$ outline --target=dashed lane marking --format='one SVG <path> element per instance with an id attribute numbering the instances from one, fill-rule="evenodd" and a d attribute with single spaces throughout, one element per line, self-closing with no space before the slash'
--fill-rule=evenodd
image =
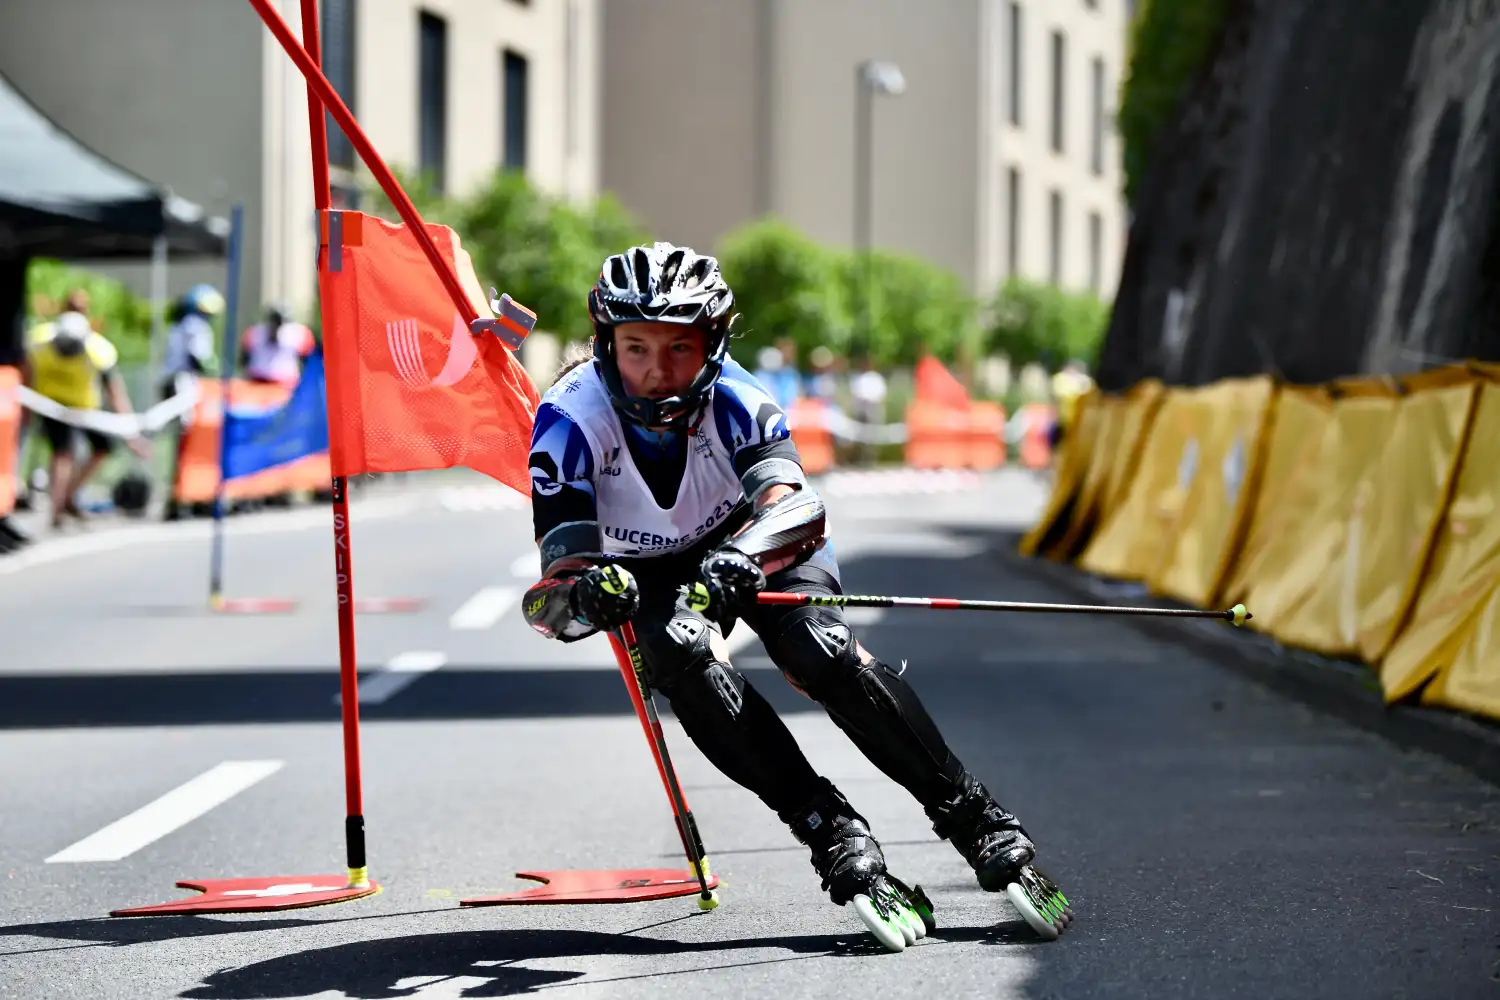
<path id="1" fill-rule="evenodd" d="M 285 763 L 280 760 L 254 760 L 250 761 L 226 761 L 170 791 L 146 805 L 46 859 L 46 863 L 69 863 L 118 861 L 180 828 L 279 770 Z"/>

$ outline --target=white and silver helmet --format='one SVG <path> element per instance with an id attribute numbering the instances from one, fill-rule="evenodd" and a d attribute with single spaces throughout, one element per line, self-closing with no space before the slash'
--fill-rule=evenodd
<path id="1" fill-rule="evenodd" d="M 700 405 L 720 374 L 727 355 L 734 297 L 725 281 L 716 258 L 662 241 L 648 246 L 637 246 L 606 259 L 588 301 L 594 332 L 594 353 L 616 408 L 626 417 L 649 426 L 668 426 L 684 422 Z M 705 332 L 705 364 L 686 391 L 661 401 L 628 395 L 621 381 L 614 346 L 613 329 L 620 324 L 651 321 L 679 324 Z"/>

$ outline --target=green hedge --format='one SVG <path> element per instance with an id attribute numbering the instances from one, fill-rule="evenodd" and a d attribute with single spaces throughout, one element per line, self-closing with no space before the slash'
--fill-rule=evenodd
<path id="1" fill-rule="evenodd" d="M 1093 362 L 1108 319 L 1108 306 L 1093 297 L 1022 280 L 1011 280 L 988 302 L 975 302 L 957 275 L 912 256 L 876 250 L 871 256 L 871 328 L 868 340 L 855 344 L 855 297 L 863 282 L 863 262 L 856 253 L 816 243 L 781 220 L 765 219 L 744 225 L 727 236 L 718 251 L 726 276 L 735 290 L 741 318 L 735 332 L 747 355 L 784 336 L 793 340 L 801 356 L 821 344 L 848 358 L 866 349 L 877 368 L 910 364 L 927 351 L 946 363 L 970 361 L 982 353 L 1005 353 L 1018 363 L 1041 361 L 1058 366 L 1071 357 Z"/>
<path id="2" fill-rule="evenodd" d="M 1229 0 L 1144 0 L 1132 26 L 1127 72 L 1122 85 L 1117 125 L 1123 141 L 1123 161 L 1127 201 L 1134 203 L 1160 129 L 1171 118 L 1186 87 L 1210 53 L 1222 31 Z"/>
<path id="3" fill-rule="evenodd" d="M 635 221 L 610 195 L 583 206 L 540 192 L 521 172 L 504 170 L 496 172 L 484 186 L 463 197 L 441 198 L 432 195 L 427 185 L 395 172 L 424 219 L 453 227 L 473 259 L 477 275 L 537 313 L 539 328 L 567 339 L 584 339 L 591 333 L 586 304 L 587 290 L 596 282 L 603 257 L 648 239 Z M 394 221 L 399 216 L 377 188 L 372 188 L 369 212 Z"/>

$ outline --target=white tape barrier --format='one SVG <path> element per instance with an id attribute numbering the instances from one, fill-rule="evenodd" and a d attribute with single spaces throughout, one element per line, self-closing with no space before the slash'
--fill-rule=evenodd
<path id="1" fill-rule="evenodd" d="M 816 412 L 820 415 L 812 420 L 789 419 L 789 426 L 794 429 L 809 426 L 819 426 L 837 438 L 858 443 L 877 444 L 895 444 L 907 442 L 908 430 L 906 423 L 870 424 L 854 420 L 840 410 L 824 406 Z M 1008 442 L 1015 443 L 1024 439 L 1034 417 L 1026 410 L 1022 408 L 1005 423 L 1004 436 Z M 968 429 L 972 424 L 966 417 L 955 415 L 948 423 L 948 428 L 956 430 Z"/>
<path id="2" fill-rule="evenodd" d="M 195 382 L 178 382 L 177 392 L 171 397 L 138 414 L 122 414 L 101 410 L 83 410 L 63 406 L 25 386 L 19 387 L 19 401 L 26 408 L 40 415 L 80 428 L 122 438 L 130 438 L 157 433 L 173 421 L 190 412 L 196 404 L 199 395 Z"/>

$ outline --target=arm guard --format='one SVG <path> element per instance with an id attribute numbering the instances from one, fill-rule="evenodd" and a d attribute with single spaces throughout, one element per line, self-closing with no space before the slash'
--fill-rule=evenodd
<path id="1" fill-rule="evenodd" d="M 748 523 L 726 541 L 723 548 L 736 551 L 748 557 L 767 575 L 803 561 L 815 551 L 825 538 L 826 510 L 820 497 L 809 489 L 801 489 L 794 493 L 758 509 Z"/>
<path id="2" fill-rule="evenodd" d="M 551 562 L 544 572 L 542 578 L 527 591 L 523 601 L 523 611 L 528 624 L 537 632 L 564 642 L 572 642 L 594 633 L 596 629 L 578 620 L 573 602 L 573 591 L 575 579 L 595 565 L 590 559 L 574 556 L 565 556 Z"/>

